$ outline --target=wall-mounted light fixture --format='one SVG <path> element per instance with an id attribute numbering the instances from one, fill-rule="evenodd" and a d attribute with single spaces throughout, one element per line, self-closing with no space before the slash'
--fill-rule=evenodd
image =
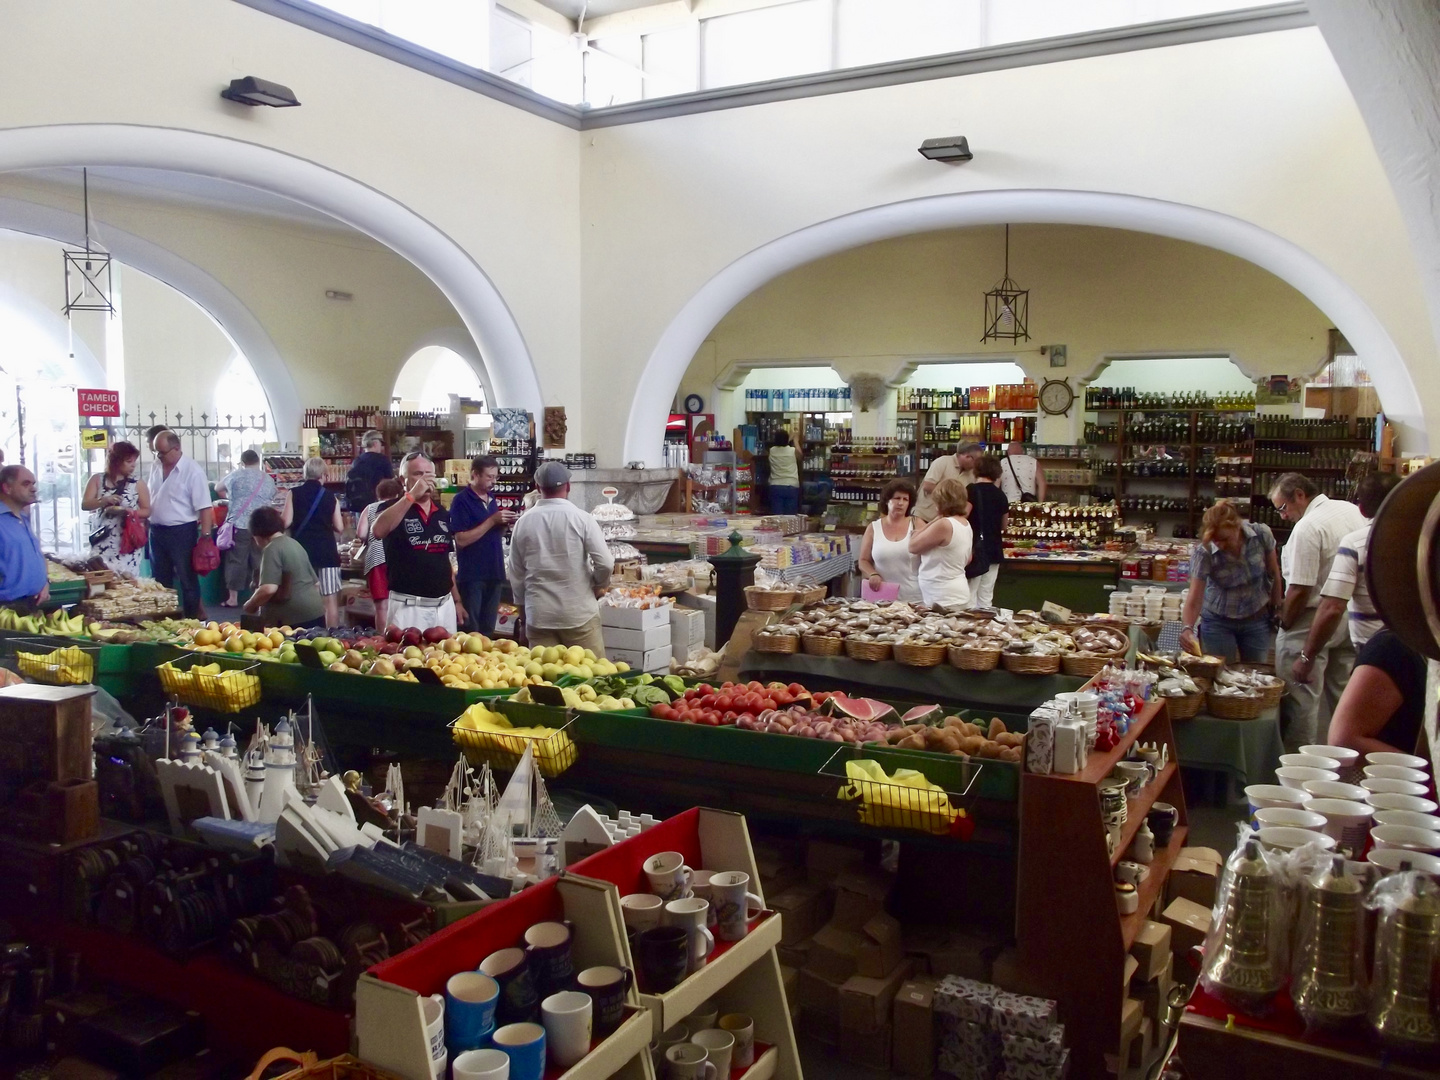
<path id="1" fill-rule="evenodd" d="M 228 87 L 221 91 L 222 98 L 249 106 L 292 107 L 301 105 L 291 88 L 253 76 L 248 76 L 232 80 Z"/>
<path id="2" fill-rule="evenodd" d="M 963 136 L 925 139 L 919 148 L 919 153 L 927 159 L 952 164 L 957 164 L 972 160 L 973 155 L 969 147 L 967 138 Z"/>
<path id="3" fill-rule="evenodd" d="M 332 289 L 328 289 L 325 293 L 326 298 L 333 301 L 349 301 L 353 300 L 353 294 L 346 291 Z"/>

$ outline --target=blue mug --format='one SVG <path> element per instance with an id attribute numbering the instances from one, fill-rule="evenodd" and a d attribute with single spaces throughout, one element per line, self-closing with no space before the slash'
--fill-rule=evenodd
<path id="1" fill-rule="evenodd" d="M 535 988 L 526 951 L 520 948 L 508 948 L 492 953 L 481 962 L 479 970 L 494 979 L 500 986 L 500 995 L 495 1022 L 501 1025 L 532 1021 L 538 1017 L 540 999 Z"/>
<path id="2" fill-rule="evenodd" d="M 462 971 L 447 980 L 445 991 L 446 1042 L 452 1061 L 458 1053 L 484 1047 L 495 1027 L 495 1015 L 500 993 L 499 985 L 495 979 L 479 971 Z"/>
<path id="3" fill-rule="evenodd" d="M 532 925 L 525 931 L 524 938 L 527 958 L 536 991 L 542 999 L 567 989 L 573 980 L 574 973 L 571 956 L 573 937 L 573 925 L 567 921 L 548 921 Z"/>
<path id="4" fill-rule="evenodd" d="M 527 1022 L 505 1025 L 495 1030 L 492 1037 L 493 1046 L 508 1056 L 510 1060 L 509 1080 L 543 1080 L 546 1061 L 546 1039 L 544 1026 L 536 1023 Z"/>

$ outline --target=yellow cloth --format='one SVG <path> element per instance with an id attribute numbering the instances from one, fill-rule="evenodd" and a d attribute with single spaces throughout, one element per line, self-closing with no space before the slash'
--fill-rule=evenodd
<path id="1" fill-rule="evenodd" d="M 962 813 L 952 807 L 945 791 L 916 770 L 900 768 L 893 775 L 887 774 L 879 762 L 869 759 L 854 759 L 846 762 L 846 774 L 851 782 L 840 789 L 838 796 L 841 800 L 861 800 L 860 823 L 879 827 L 916 829 L 938 835 L 948 834 L 952 821 Z"/>

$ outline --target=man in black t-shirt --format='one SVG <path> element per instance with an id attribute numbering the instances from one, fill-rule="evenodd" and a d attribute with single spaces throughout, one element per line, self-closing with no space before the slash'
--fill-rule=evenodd
<path id="1" fill-rule="evenodd" d="M 394 477 L 394 471 L 386 447 L 384 435 L 378 431 L 367 431 L 362 438 L 362 453 L 356 458 L 347 474 L 345 496 L 345 509 L 353 513 L 359 513 L 376 499 L 375 490 L 380 481 Z"/>
<path id="2" fill-rule="evenodd" d="M 388 618 L 393 627 L 426 629 L 439 625 L 453 633 L 465 616 L 450 557 L 454 546 L 448 514 L 435 497 L 435 469 L 433 461 L 419 451 L 405 456 L 400 467 L 406 492 L 379 512 L 372 527 L 373 535 L 383 542 L 390 588 Z"/>

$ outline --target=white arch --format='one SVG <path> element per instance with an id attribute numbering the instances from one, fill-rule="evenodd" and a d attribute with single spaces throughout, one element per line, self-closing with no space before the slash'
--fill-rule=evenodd
<path id="1" fill-rule="evenodd" d="M 640 378 L 627 425 L 624 458 L 657 464 L 663 461 L 662 440 L 670 403 L 694 354 L 720 319 L 747 295 L 782 274 L 811 261 L 866 244 L 905 235 L 970 226 L 1009 223 L 1088 225 L 1152 233 L 1223 250 L 1257 265 L 1291 285 L 1328 316 L 1367 362 L 1388 416 L 1403 432 L 1407 449 L 1423 453 L 1428 444 L 1420 402 L 1407 368 L 1384 326 L 1349 284 L 1301 247 L 1246 221 L 1194 206 L 1107 192 L 1017 189 L 940 195 L 873 207 L 809 226 L 750 251 L 714 275 L 679 311 L 661 335 Z"/>
<path id="2" fill-rule="evenodd" d="M 287 442 L 286 433 L 299 433 L 302 410 L 294 380 L 264 326 L 233 292 L 204 270 L 157 244 L 102 222 L 104 247 L 116 260 L 169 285 L 203 309 L 251 365 L 270 403 L 271 420 L 278 437 Z M 31 202 L 0 196 L 0 227 L 75 245 L 83 243 L 84 223 L 80 215 Z"/>
<path id="3" fill-rule="evenodd" d="M 0 309 L 9 308 L 31 324 L 54 343 L 56 357 L 64 375 L 75 380 L 77 386 L 103 387 L 107 385 L 105 371 L 81 335 L 71 333 L 68 323 L 63 315 L 18 290 L 0 283 Z M 21 370 L 12 357 L 2 364 L 13 376 L 25 379 L 37 373 L 31 370 Z M 20 363 L 28 363 L 30 358 L 21 357 Z"/>
<path id="4" fill-rule="evenodd" d="M 409 359 L 423 348 L 436 346 L 448 349 L 465 359 L 476 375 L 484 392 L 487 410 L 496 407 L 495 391 L 486 365 L 472 338 L 456 327 L 442 327 L 424 333 L 416 339 L 396 365 L 390 381 L 392 386 Z"/>
<path id="5" fill-rule="evenodd" d="M 337 218 L 391 248 L 427 275 L 450 301 L 485 355 L 498 404 L 526 408 L 539 416 L 544 403 L 533 363 L 517 322 L 495 286 L 469 253 L 439 228 L 393 198 L 353 178 L 300 157 L 253 143 L 197 131 L 126 124 L 76 124 L 0 129 L 0 171 L 68 166 L 125 166 L 171 170 L 233 181 L 289 198 Z"/>

